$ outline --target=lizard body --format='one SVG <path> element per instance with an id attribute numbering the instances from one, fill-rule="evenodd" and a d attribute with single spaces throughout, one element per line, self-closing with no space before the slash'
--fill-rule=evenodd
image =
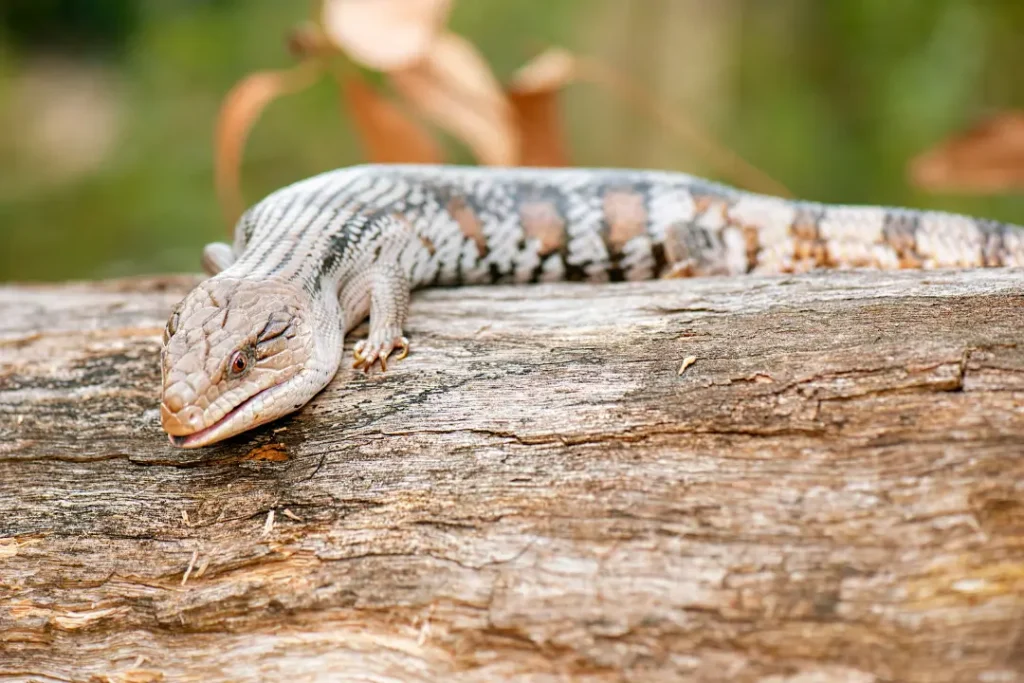
<path id="1" fill-rule="evenodd" d="M 331 381 L 341 363 L 344 334 L 370 316 L 369 337 L 355 346 L 355 366 L 368 369 L 378 361 L 383 369 L 395 348 L 404 356 L 409 344 L 403 333 L 411 290 L 425 286 L 579 280 L 596 282 L 691 276 L 790 273 L 822 268 L 936 268 L 1024 266 L 1024 228 L 950 213 L 868 206 L 831 205 L 752 194 L 682 173 L 610 169 L 546 169 L 395 165 L 350 167 L 321 174 L 276 191 L 249 209 L 236 224 L 234 245 L 211 244 L 204 251 L 204 266 L 211 275 L 175 307 L 166 327 L 162 355 L 162 424 L 174 446 L 203 447 L 297 410 Z"/>

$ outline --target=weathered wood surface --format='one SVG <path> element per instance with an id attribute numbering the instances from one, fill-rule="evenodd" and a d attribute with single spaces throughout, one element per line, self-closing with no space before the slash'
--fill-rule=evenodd
<path id="1" fill-rule="evenodd" d="M 368 378 L 347 370 L 303 412 L 214 449 L 185 452 L 169 447 L 158 426 L 158 340 L 168 310 L 194 280 L 188 278 L 0 289 L 0 675 L 28 680 L 291 680 L 459 681 L 528 680 L 1004 681 L 1024 681 L 1024 281 L 1020 272 L 975 271 L 962 273 L 864 274 L 436 291 L 417 295 L 410 326 L 413 354 Z M 698 360 L 678 375 L 685 356 Z"/>

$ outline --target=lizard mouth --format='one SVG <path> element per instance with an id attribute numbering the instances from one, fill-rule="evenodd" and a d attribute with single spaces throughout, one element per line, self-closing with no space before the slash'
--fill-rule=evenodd
<path id="1" fill-rule="evenodd" d="M 207 446 L 247 430 L 253 427 L 271 420 L 277 417 L 271 414 L 261 420 L 258 412 L 254 415 L 254 419 L 245 421 L 244 424 L 235 425 L 231 422 L 258 399 L 264 397 L 279 386 L 274 386 L 262 390 L 251 396 L 236 406 L 213 424 L 190 434 L 177 436 L 168 434 L 169 442 L 175 447 L 187 449 Z"/>

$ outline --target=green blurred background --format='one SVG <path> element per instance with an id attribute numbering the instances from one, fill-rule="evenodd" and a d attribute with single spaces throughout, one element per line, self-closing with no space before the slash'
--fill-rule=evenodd
<path id="1" fill-rule="evenodd" d="M 474 41 L 503 80 L 543 47 L 554 44 L 605 60 L 801 197 L 826 201 L 879 203 L 948 209 L 1024 223 L 1024 197 L 945 196 L 917 191 L 906 180 L 908 159 L 990 112 L 1024 107 L 1024 2 L 1012 0 L 462 0 L 456 4 L 450 27 Z M 293 65 L 284 40 L 290 28 L 310 16 L 311 3 L 292 0 L 0 0 L 0 280 L 53 280 L 197 270 L 201 245 L 226 235 L 213 189 L 212 134 L 219 103 L 232 84 L 251 71 Z M 361 162 L 360 147 L 334 87 L 326 80 L 314 88 L 270 105 L 249 141 L 243 175 L 249 202 L 281 185 L 324 170 Z M 574 164 L 668 168 L 718 177 L 701 157 L 619 101 L 591 86 L 577 85 L 564 93 L 565 114 Z M 452 161 L 468 162 L 466 151 L 446 138 Z"/>

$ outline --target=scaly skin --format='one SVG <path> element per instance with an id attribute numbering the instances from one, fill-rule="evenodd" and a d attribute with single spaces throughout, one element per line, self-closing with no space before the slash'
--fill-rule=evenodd
<path id="1" fill-rule="evenodd" d="M 692 276 L 800 272 L 818 268 L 918 268 L 1018 266 L 1024 263 L 1024 228 L 952 214 L 866 206 L 833 206 L 750 194 L 683 174 L 607 169 L 501 169 L 395 165 L 354 167 L 322 174 L 277 191 L 247 211 L 237 225 L 234 245 L 210 244 L 204 252 L 204 266 L 212 275 L 176 306 L 169 321 L 161 360 L 163 376 L 162 423 L 173 444 L 190 449 L 210 445 L 299 409 L 331 381 L 340 365 L 344 334 L 370 315 L 370 333 L 355 349 L 355 366 L 368 369 L 399 349 L 403 358 L 410 344 L 403 334 L 411 290 L 423 286 L 566 280 L 610 281 Z"/>

